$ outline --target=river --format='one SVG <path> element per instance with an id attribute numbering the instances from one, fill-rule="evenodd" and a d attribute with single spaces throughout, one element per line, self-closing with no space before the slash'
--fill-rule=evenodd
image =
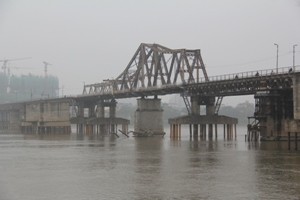
<path id="1" fill-rule="evenodd" d="M 231 199 L 300 199 L 300 150 L 287 151 L 287 143 L 268 142 L 250 143 L 244 141 L 245 127 L 239 127 L 237 140 L 225 141 L 219 136 L 217 141 L 190 141 L 188 134 L 183 132 L 183 136 L 180 141 L 170 140 L 168 133 L 164 138 L 156 137 L 142 138 L 126 137 L 121 134 L 119 138 L 107 136 L 84 136 L 75 134 L 65 135 L 42 135 L 0 134 L 0 200 L 54 200 L 58 199 L 69 200 L 120 199 L 212 199 L 218 200 Z"/>

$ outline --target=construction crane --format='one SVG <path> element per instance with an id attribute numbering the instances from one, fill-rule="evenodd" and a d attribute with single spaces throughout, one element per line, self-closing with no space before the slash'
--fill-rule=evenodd
<path id="1" fill-rule="evenodd" d="M 13 61 L 17 61 L 22 60 L 31 59 L 31 57 L 24 57 L 22 58 L 18 58 L 10 59 L 6 59 L 0 60 L 0 62 L 3 62 L 2 67 L 1 67 L 5 75 L 6 75 L 8 66 L 7 67 L 8 62 Z"/>
<path id="2" fill-rule="evenodd" d="M 17 61 L 22 60 L 31 59 L 31 57 L 24 57 L 22 58 L 6 59 L 0 60 L 0 62 L 3 62 L 2 68 L 4 73 L 4 75 L 8 77 L 8 81 L 6 87 L 6 92 L 9 93 L 10 93 L 10 81 L 11 83 L 10 77 L 11 79 L 10 74 L 10 70 L 8 66 L 8 62 L 13 61 Z"/>
<path id="3" fill-rule="evenodd" d="M 48 76 L 47 71 L 48 66 L 51 65 L 53 65 L 45 61 L 43 61 L 44 66 L 45 78 L 49 77 Z"/>

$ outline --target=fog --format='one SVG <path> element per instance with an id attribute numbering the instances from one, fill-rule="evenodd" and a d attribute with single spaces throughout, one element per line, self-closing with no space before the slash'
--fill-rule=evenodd
<path id="1" fill-rule="evenodd" d="M 180 48 L 201 49 L 202 56 L 209 76 L 262 69 L 275 68 L 276 60 L 276 47 L 274 43 L 279 44 L 279 67 L 292 66 L 292 45 L 299 44 L 296 50 L 296 64 L 300 65 L 300 0 L 166 0 L 162 1 L 154 0 L 149 1 L 129 0 L 91 0 L 87 1 L 79 0 L 0 0 L 0 59 L 31 57 L 31 59 L 16 61 L 8 63 L 13 74 L 31 74 L 44 75 L 44 66 L 42 62 L 46 61 L 52 64 L 48 68 L 48 73 L 59 77 L 61 87 L 64 86 L 64 95 L 80 94 L 84 83 L 91 83 L 100 82 L 104 79 L 117 77 L 124 69 L 138 47 L 140 43 L 158 43 L 171 48 Z M 232 103 L 243 98 L 233 98 L 228 103 Z"/>

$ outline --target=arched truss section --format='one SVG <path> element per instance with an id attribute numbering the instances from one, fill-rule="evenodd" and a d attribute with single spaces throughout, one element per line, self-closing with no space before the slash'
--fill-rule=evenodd
<path id="1" fill-rule="evenodd" d="M 158 87 L 166 85 L 174 85 L 195 83 L 200 82 L 200 79 L 208 81 L 208 77 L 206 71 L 199 49 L 195 50 L 179 49 L 170 49 L 158 44 L 148 44 L 142 43 L 137 50 L 125 69 L 116 79 L 110 80 L 106 80 L 102 83 L 87 85 L 84 86 L 83 94 L 97 94 L 124 91 L 133 91 L 139 89 L 145 89 L 154 87 Z"/>

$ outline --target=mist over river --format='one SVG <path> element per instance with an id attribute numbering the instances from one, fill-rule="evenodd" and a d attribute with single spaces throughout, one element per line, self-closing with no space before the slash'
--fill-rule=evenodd
<path id="1" fill-rule="evenodd" d="M 188 131 L 183 131 L 181 140 L 175 141 L 170 139 L 168 129 L 165 138 L 158 137 L 138 138 L 131 137 L 127 138 L 120 134 L 119 138 L 112 136 L 92 136 L 72 134 L 68 135 L 40 135 L 0 134 L 0 200 L 53 200 L 57 199 L 70 200 L 113 199 L 228 199 L 300 199 L 300 151 L 291 150 L 287 151 L 287 142 L 267 142 L 249 143 L 244 141 L 245 127 L 238 127 L 238 135 L 237 140 L 229 141 L 224 141 L 221 130 L 218 140 L 207 141 L 190 141 Z"/>

